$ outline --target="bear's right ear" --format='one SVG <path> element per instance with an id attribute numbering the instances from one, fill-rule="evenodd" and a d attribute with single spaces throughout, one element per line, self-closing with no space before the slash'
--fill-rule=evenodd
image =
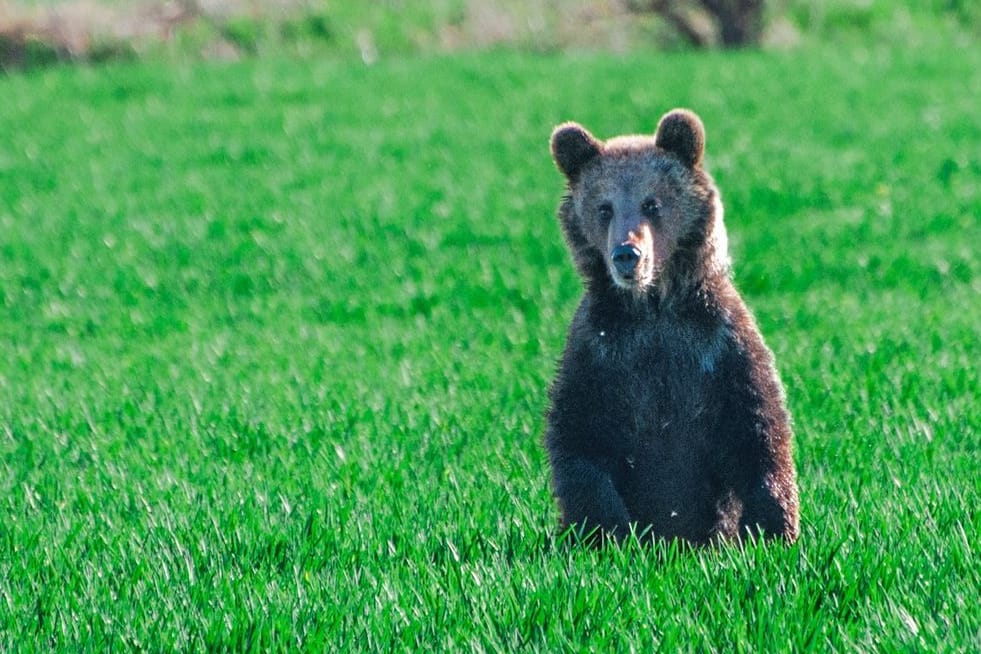
<path id="1" fill-rule="evenodd" d="M 556 127 L 552 134 L 550 144 L 552 155 L 557 165 L 571 183 L 577 181 L 580 173 L 586 164 L 601 153 L 602 144 L 585 129 L 577 123 L 567 122 Z"/>

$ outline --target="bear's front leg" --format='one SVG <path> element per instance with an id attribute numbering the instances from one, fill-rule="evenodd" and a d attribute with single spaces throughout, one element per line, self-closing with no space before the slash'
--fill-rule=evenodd
<path id="1" fill-rule="evenodd" d="M 731 426 L 720 450 L 726 454 L 719 458 L 717 473 L 734 494 L 740 509 L 738 517 L 738 537 L 761 536 L 768 538 L 780 538 L 793 543 L 799 535 L 798 496 L 795 470 L 792 458 L 789 418 L 777 392 L 756 394 L 756 402 L 746 398 L 726 413 Z"/>
<path id="2" fill-rule="evenodd" d="M 795 542 L 799 534 L 798 501 L 796 484 L 792 474 L 790 462 L 771 466 L 769 471 L 753 482 L 746 483 L 742 490 L 743 508 L 739 524 L 739 532 L 741 537 L 746 535 L 782 538 L 790 543 Z"/>
<path id="3" fill-rule="evenodd" d="M 619 540 L 629 535 L 629 515 L 623 500 L 617 491 L 609 472 L 596 462 L 584 457 L 561 452 L 552 451 L 550 455 L 553 477 L 554 491 L 561 509 L 563 528 L 573 527 L 585 535 L 591 535 L 591 542 L 597 536 L 601 538 L 611 536 Z"/>
<path id="4" fill-rule="evenodd" d="M 771 354 L 743 305 L 738 304 L 734 313 L 732 346 L 719 369 L 720 388 L 724 393 L 720 408 L 720 429 L 717 442 L 716 473 L 723 484 L 734 496 L 730 519 L 738 524 L 737 538 L 753 537 L 780 538 L 789 543 L 795 542 L 799 534 L 799 502 L 795 468 L 792 453 L 792 432 L 789 415 L 784 402 L 783 391 Z"/>

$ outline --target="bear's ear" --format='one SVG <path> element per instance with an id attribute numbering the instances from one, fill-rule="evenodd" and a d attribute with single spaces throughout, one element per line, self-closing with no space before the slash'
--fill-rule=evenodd
<path id="1" fill-rule="evenodd" d="M 663 116 L 659 122 L 655 137 L 655 144 L 660 148 L 677 156 L 683 164 L 690 168 L 694 168 L 700 166 L 704 152 L 705 144 L 705 133 L 703 123 L 695 113 L 682 109 L 676 109 Z"/>
<path id="2" fill-rule="evenodd" d="M 585 129 L 577 123 L 567 122 L 556 127 L 552 134 L 550 144 L 552 155 L 557 165 L 571 183 L 577 181 L 582 168 L 590 161 L 601 153 L 602 144 Z"/>

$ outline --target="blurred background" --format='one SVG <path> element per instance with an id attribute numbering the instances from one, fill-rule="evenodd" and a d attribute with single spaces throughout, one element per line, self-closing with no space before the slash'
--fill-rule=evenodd
<path id="1" fill-rule="evenodd" d="M 149 57 L 231 59 L 274 53 L 357 57 L 369 65 L 384 57 L 498 48 L 543 52 L 587 50 L 690 49 L 756 47 L 783 49 L 826 41 L 916 41 L 928 34 L 976 42 L 981 36 L 981 3 L 976 0 L 382 0 L 374 2 L 355 0 L 0 0 L 0 66 L 7 70 L 45 66 L 68 61 L 98 61 Z"/>

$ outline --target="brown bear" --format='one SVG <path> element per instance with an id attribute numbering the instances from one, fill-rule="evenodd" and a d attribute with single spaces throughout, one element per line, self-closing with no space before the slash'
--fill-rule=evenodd
<path id="1" fill-rule="evenodd" d="M 585 294 L 573 318 L 558 373 L 550 389 L 545 440 L 563 527 L 591 538 L 620 540 L 632 532 L 646 539 L 678 539 L 696 544 L 761 536 L 795 541 L 798 535 L 798 493 L 791 447 L 792 431 L 774 361 L 753 318 L 732 283 L 720 194 L 702 164 L 705 139 L 702 121 L 689 110 L 673 110 L 661 118 L 654 136 L 623 136 L 600 142 L 576 122 L 559 125 L 552 134 L 550 151 L 567 180 L 567 192 L 558 211 L 562 231 L 585 284 Z"/>

